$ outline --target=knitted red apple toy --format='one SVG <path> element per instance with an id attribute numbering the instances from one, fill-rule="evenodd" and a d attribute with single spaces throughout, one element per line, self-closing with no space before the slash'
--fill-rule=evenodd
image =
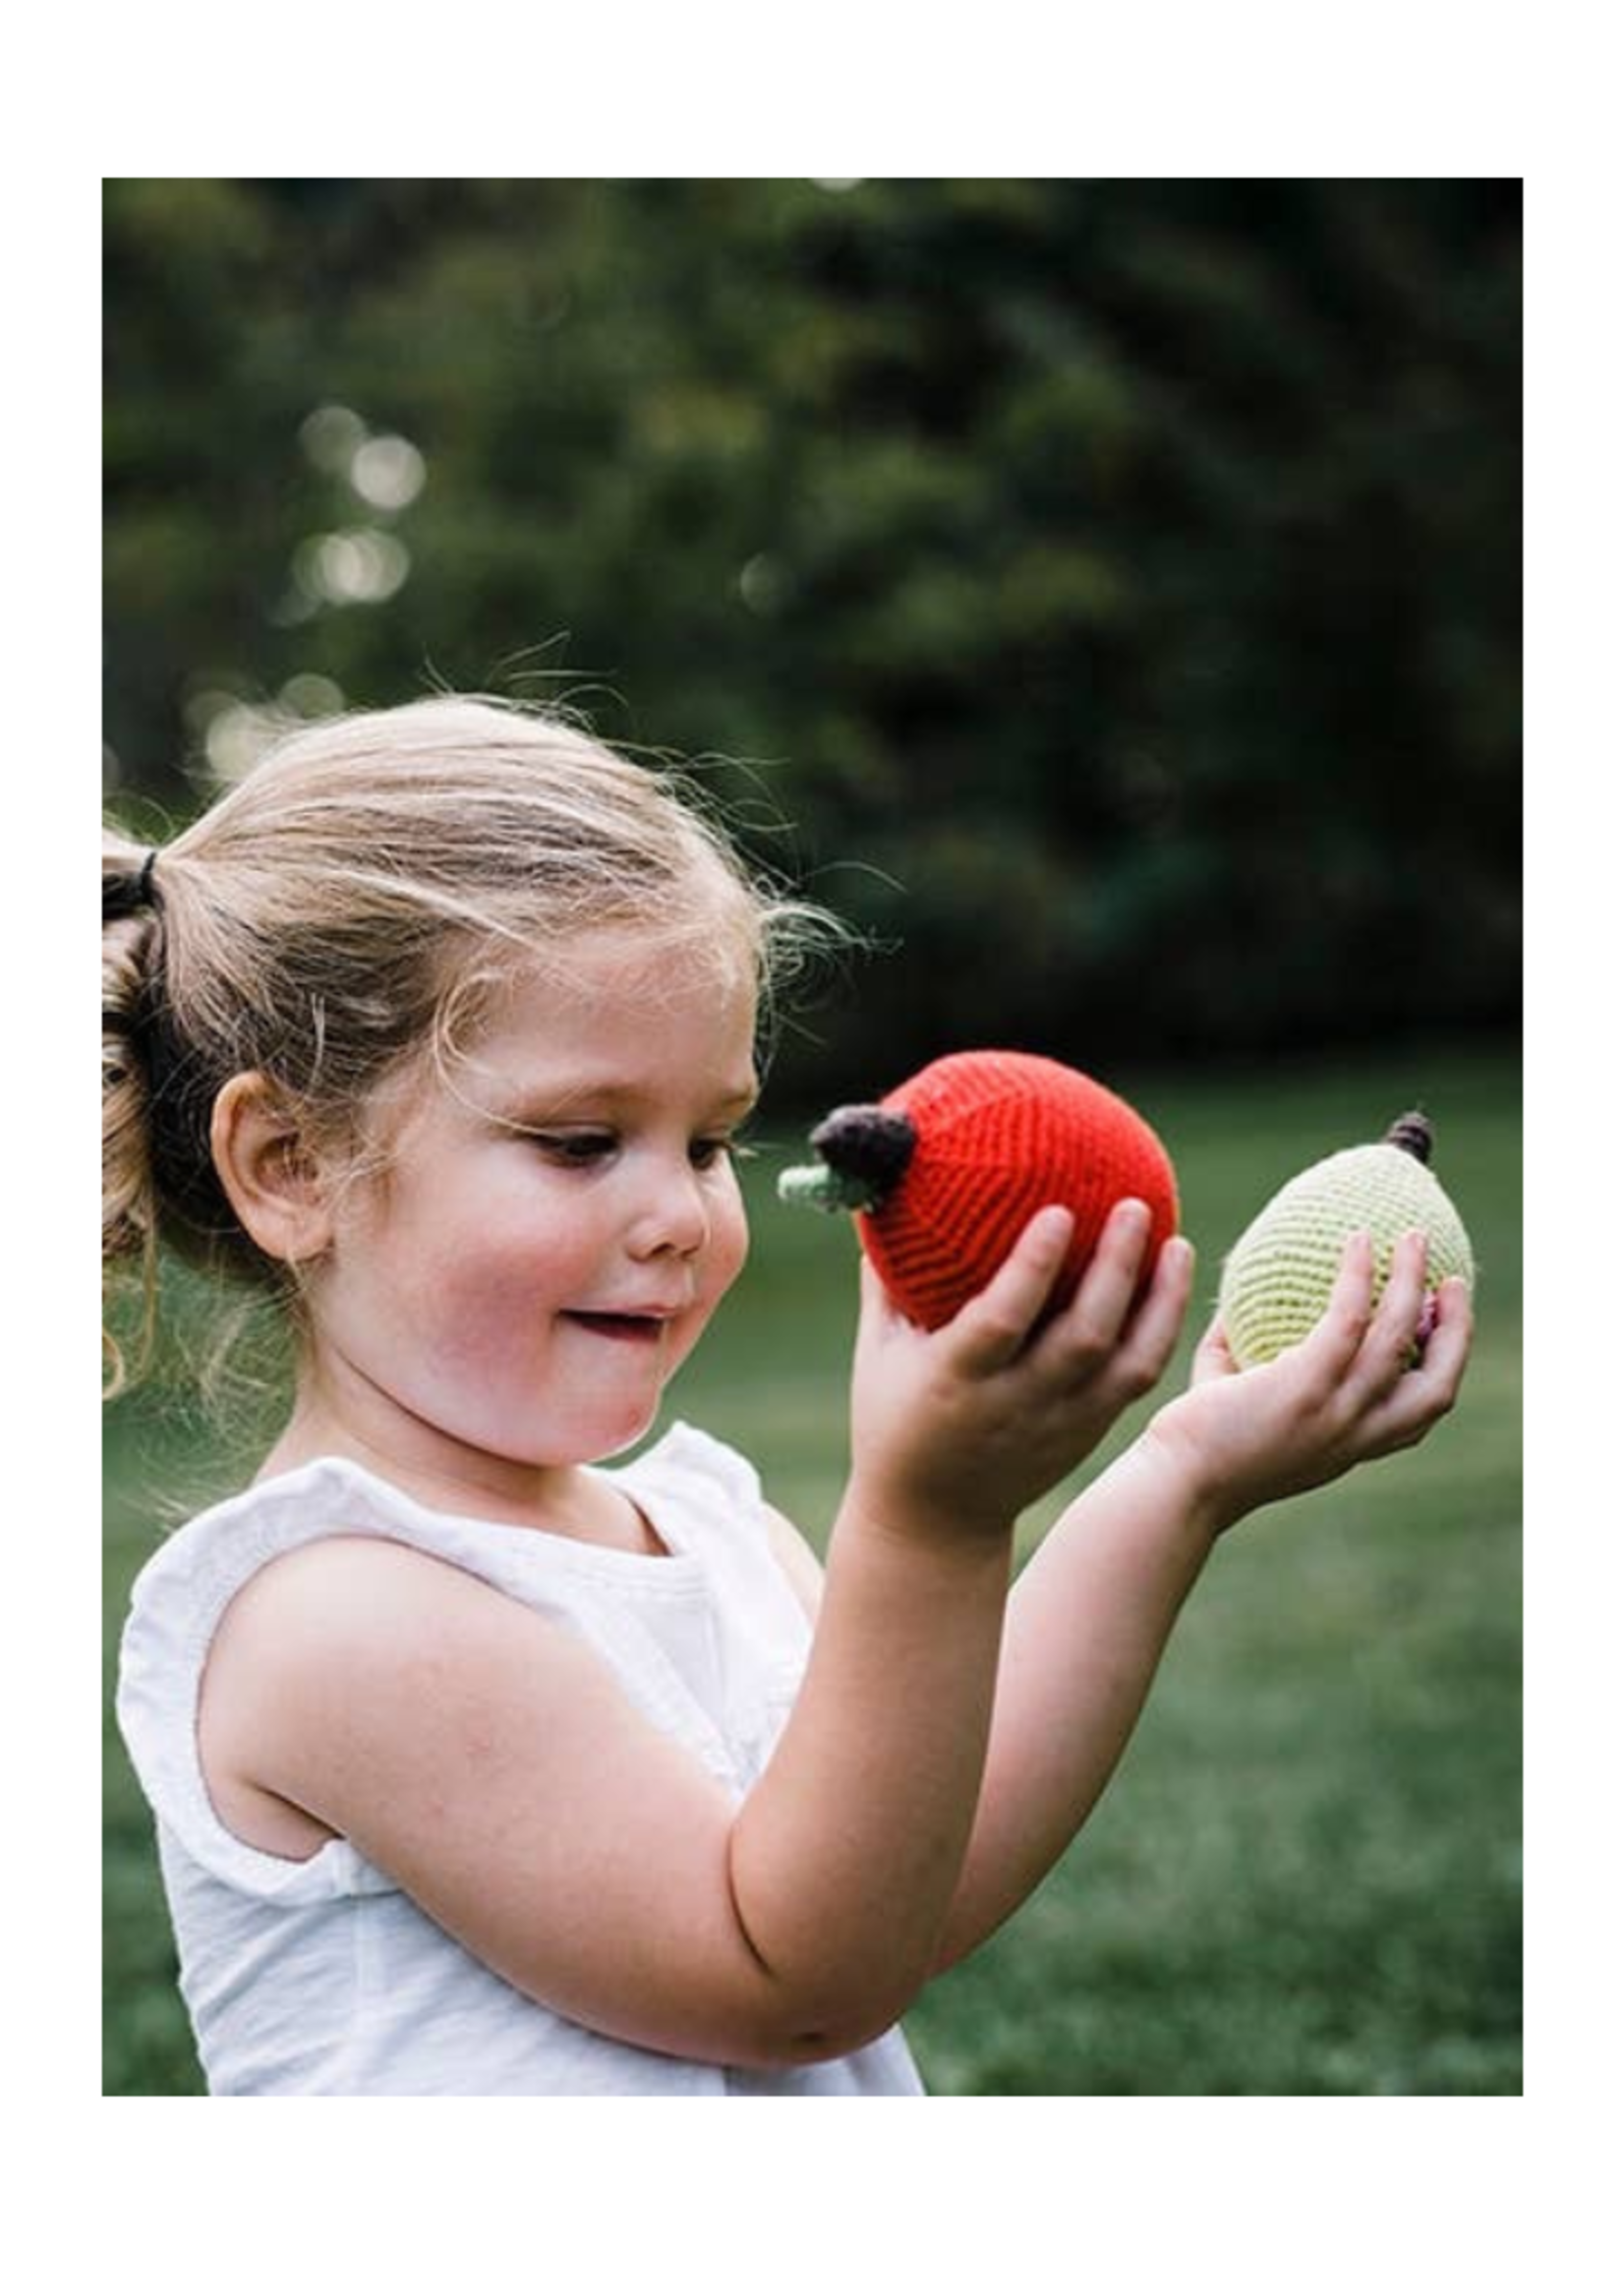
<path id="1" fill-rule="evenodd" d="M 858 1237 L 898 1309 L 922 1328 L 939 1328 L 995 1274 L 1027 1222 L 1041 1206 L 1059 1201 L 1074 1212 L 1073 1242 L 1050 1301 L 1052 1311 L 1071 1298 L 1115 1205 L 1128 1196 L 1141 1197 L 1152 1211 L 1141 1280 L 1147 1282 L 1162 1244 L 1178 1227 L 1177 1190 L 1171 1161 L 1153 1131 L 1122 1098 L 1081 1073 L 1044 1057 L 987 1049 L 935 1060 L 876 1105 L 838 1108 L 810 1134 L 823 1167 L 789 1170 L 780 1178 L 780 1197 L 857 1211 Z"/>

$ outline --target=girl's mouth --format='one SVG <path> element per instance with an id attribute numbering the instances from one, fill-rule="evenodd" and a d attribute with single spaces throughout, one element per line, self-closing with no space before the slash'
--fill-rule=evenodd
<path id="1" fill-rule="evenodd" d="M 667 1320 L 660 1315 L 604 1312 L 568 1312 L 563 1314 L 572 1323 L 605 1339 L 631 1344 L 654 1344 L 659 1343 Z"/>

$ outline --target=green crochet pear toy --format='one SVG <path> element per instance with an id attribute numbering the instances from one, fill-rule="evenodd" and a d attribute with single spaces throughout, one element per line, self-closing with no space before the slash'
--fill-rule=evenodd
<path id="1" fill-rule="evenodd" d="M 1433 1129 L 1423 1113 L 1401 1115 L 1382 1141 L 1339 1150 L 1287 1182 L 1241 1236 L 1224 1263 L 1218 1308 L 1230 1351 L 1243 1370 L 1265 1363 L 1304 1339 L 1324 1314 L 1349 1235 L 1363 1229 L 1371 1233 L 1376 1299 L 1387 1282 L 1397 1241 L 1411 1228 L 1427 1236 L 1425 1279 L 1428 1301 L 1413 1363 L 1430 1331 L 1436 1290 L 1445 1278 L 1458 1275 L 1471 1287 L 1476 1271 L 1471 1244 L 1460 1217 L 1430 1167 Z"/>

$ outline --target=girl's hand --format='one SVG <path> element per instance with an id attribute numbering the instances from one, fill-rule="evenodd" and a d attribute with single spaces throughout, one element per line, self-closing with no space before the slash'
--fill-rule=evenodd
<path id="1" fill-rule="evenodd" d="M 1369 1234 L 1351 1236 L 1325 1316 L 1305 1341 L 1266 1364 L 1242 1373 L 1216 1320 L 1196 1350 L 1190 1389 L 1152 1418 L 1145 1439 L 1180 1463 L 1217 1532 L 1254 1507 L 1311 1489 L 1359 1464 L 1418 1443 L 1454 1405 L 1473 1336 L 1470 1291 L 1460 1279 L 1447 1279 L 1437 1291 L 1434 1320 L 1424 1289 L 1425 1238 L 1418 1230 L 1400 1240 L 1383 1299 L 1371 1312 L 1373 1268 Z M 1419 1339 L 1425 1344 L 1419 1364 L 1411 1363 Z"/>
<path id="2" fill-rule="evenodd" d="M 1176 1346 L 1192 1279 L 1193 1251 L 1184 1239 L 1168 1240 L 1142 1302 L 1133 1302 L 1151 1216 L 1142 1201 L 1128 1200 L 1116 1209 L 1070 1306 L 1039 1328 L 1038 1321 L 1070 1243 L 1073 1217 L 1063 1206 L 1038 1211 L 990 1284 L 935 1334 L 913 1326 L 893 1307 L 865 1258 L 852 1392 L 853 1492 L 872 1516 L 901 1530 L 987 1536 L 1007 1529 L 1029 1503 L 1070 1472 L 1100 1439 L 1125 1407 L 1155 1384 Z"/>

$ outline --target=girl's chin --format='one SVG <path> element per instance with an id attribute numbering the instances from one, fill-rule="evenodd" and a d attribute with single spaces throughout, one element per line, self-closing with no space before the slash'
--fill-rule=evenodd
<path id="1" fill-rule="evenodd" d="M 580 1417 L 536 1434 L 518 1433 L 491 1442 L 489 1449 L 513 1462 L 538 1469 L 557 1469 L 592 1465 L 628 1451 L 647 1435 L 660 1417 L 659 1397 L 617 1413 Z"/>

